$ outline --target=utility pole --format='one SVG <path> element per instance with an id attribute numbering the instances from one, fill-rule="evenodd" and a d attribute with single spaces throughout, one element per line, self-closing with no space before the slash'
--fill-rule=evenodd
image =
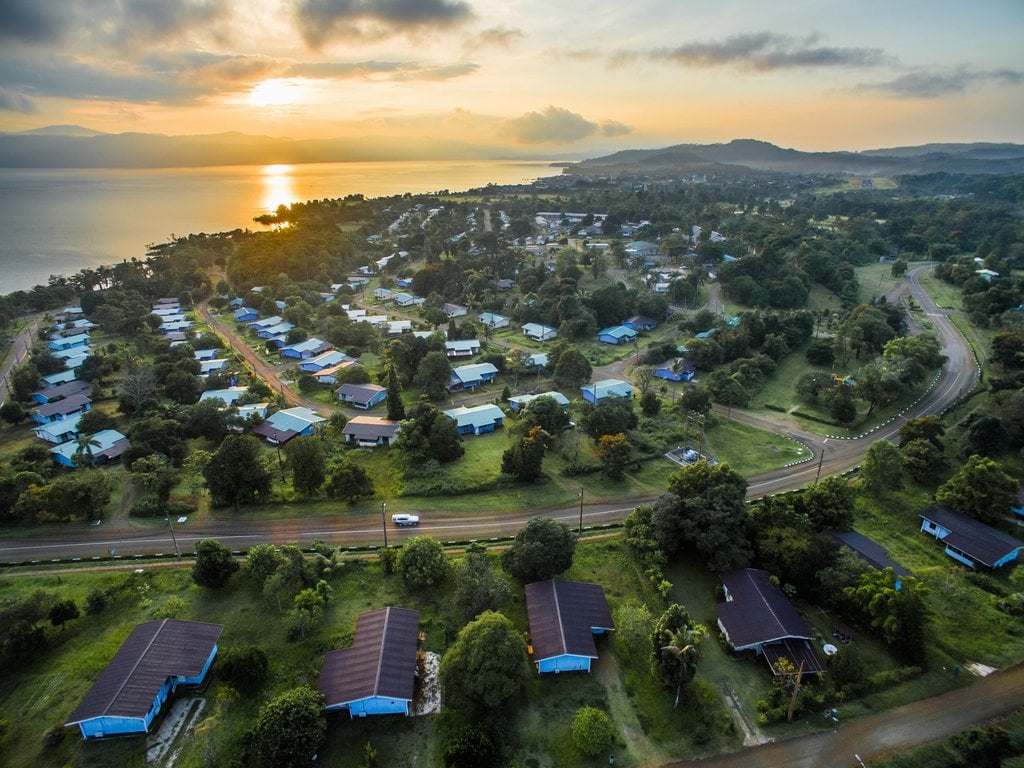
<path id="1" fill-rule="evenodd" d="M 170 529 L 171 536 L 175 550 L 176 556 L 180 561 L 181 555 L 180 551 L 173 528 L 173 522 L 169 514 L 169 510 L 165 510 L 165 518 Z"/>
<path id="2" fill-rule="evenodd" d="M 787 721 L 791 723 L 797 697 L 800 691 L 800 686 L 804 667 L 804 663 L 802 660 L 798 671 L 794 687 L 787 714 Z"/>
<path id="3" fill-rule="evenodd" d="M 384 537 L 384 548 L 387 549 L 388 547 L 387 529 L 386 522 L 386 501 L 382 501 L 381 509 L 382 521 L 382 525 Z"/>
<path id="4" fill-rule="evenodd" d="M 584 495 L 584 489 L 581 485 L 578 495 L 580 500 L 580 504 L 579 527 L 578 532 L 580 536 L 582 535 L 583 525 L 583 517 Z"/>
<path id="5" fill-rule="evenodd" d="M 816 477 L 814 482 L 815 486 L 820 478 L 821 472 L 826 449 L 825 446 L 828 438 L 825 438 L 822 445 L 821 451 L 819 456 L 819 460 L 816 475 Z"/>

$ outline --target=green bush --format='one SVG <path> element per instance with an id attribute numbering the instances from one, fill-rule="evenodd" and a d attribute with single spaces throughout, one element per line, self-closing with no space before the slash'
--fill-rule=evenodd
<path id="1" fill-rule="evenodd" d="M 907 666 L 875 673 L 868 678 L 868 685 L 869 689 L 876 692 L 910 680 L 921 675 L 923 671 L 921 667 L 915 666 Z"/>
<path id="2" fill-rule="evenodd" d="M 574 744 L 584 755 L 595 756 L 605 750 L 615 739 L 615 730 L 611 718 L 603 711 L 593 707 L 584 707 L 576 711 L 572 721 L 571 730 Z"/>

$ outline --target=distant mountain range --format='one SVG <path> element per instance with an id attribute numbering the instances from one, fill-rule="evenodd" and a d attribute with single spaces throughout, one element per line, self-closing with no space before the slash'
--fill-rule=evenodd
<path id="1" fill-rule="evenodd" d="M 138 133 L 109 134 L 74 125 L 58 125 L 14 133 L 0 133 L 0 168 L 127 168 L 286 164 L 359 161 L 545 159 L 534 153 L 514 153 L 507 148 L 442 140 L 417 140 L 386 138 L 345 138 L 302 140 L 237 133 L 179 136 Z M 1024 145 L 999 143 L 937 144 L 853 152 L 804 152 L 750 139 L 742 139 L 723 144 L 681 144 L 660 149 L 628 150 L 567 165 L 566 173 L 593 175 L 665 175 L 704 172 L 734 172 L 767 171 L 797 173 L 846 173 L 855 175 L 888 176 L 945 171 L 955 173 L 1024 173 Z M 565 153 L 549 159 L 566 159 Z"/>
<path id="2" fill-rule="evenodd" d="M 568 173 L 588 175 L 650 175 L 685 174 L 723 170 L 741 171 L 745 170 L 796 173 L 842 173 L 866 176 L 889 176 L 938 172 L 961 173 L 1024 173 L 1024 145 L 1000 143 L 931 144 L 854 152 L 807 152 L 782 148 L 767 142 L 742 138 L 725 144 L 681 144 L 661 149 L 624 151 L 580 162 L 567 168 Z"/>
<path id="3" fill-rule="evenodd" d="M 17 168 L 137 168 L 285 164 L 361 161 L 463 159 L 467 160 L 516 159 L 520 157 L 504 148 L 441 140 L 418 140 L 379 138 L 297 140 L 289 138 L 250 135 L 234 132 L 204 135 L 176 136 L 140 133 L 107 134 L 76 126 L 49 126 L 44 128 L 15 133 L 0 133 L 0 167 Z"/>

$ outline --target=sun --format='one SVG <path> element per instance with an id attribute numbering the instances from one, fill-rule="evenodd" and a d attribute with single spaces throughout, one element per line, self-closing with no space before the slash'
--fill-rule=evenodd
<path id="1" fill-rule="evenodd" d="M 283 78 L 275 78 L 262 81 L 253 86 L 249 92 L 247 98 L 248 103 L 254 106 L 260 107 L 289 105 L 298 100 L 300 88 L 294 80 Z"/>

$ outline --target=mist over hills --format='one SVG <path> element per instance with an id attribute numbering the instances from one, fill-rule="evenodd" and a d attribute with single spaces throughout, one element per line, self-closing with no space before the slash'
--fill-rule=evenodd
<path id="1" fill-rule="evenodd" d="M 316 139 L 297 139 L 233 133 L 176 136 L 140 133 L 110 134 L 75 125 L 60 125 L 13 133 L 0 133 L 0 168 L 140 168 L 319 163 L 360 161 L 566 159 L 566 153 L 550 155 L 440 139 L 406 139 L 375 137 Z M 940 172 L 959 173 L 1024 173 L 1024 145 L 1008 143 L 938 143 L 860 151 L 806 152 L 752 139 L 739 139 L 719 144 L 680 144 L 663 148 L 626 150 L 568 165 L 564 172 L 583 175 L 664 175 L 726 171 L 739 172 L 752 171 L 883 176 Z"/>

